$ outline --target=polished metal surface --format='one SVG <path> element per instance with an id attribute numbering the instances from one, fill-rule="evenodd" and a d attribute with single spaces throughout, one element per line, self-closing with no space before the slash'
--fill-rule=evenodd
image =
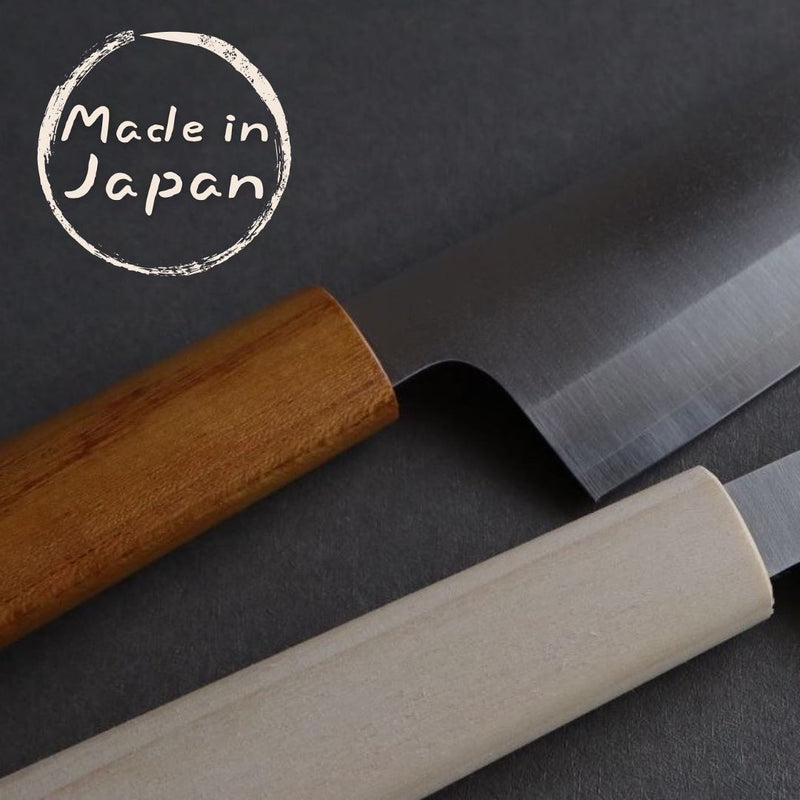
<path id="1" fill-rule="evenodd" d="M 452 360 L 470 363 L 494 377 L 515 399 L 584 486 L 596 499 L 702 432 L 800 364 L 800 74 L 791 82 L 740 95 L 738 109 L 713 115 L 624 162 L 607 175 L 567 190 L 537 209 L 517 217 L 481 239 L 459 246 L 345 304 L 396 384 L 429 365 Z"/>
<path id="2" fill-rule="evenodd" d="M 728 483 L 725 487 L 737 506 L 755 541 L 769 574 L 773 576 L 795 565 L 800 562 L 800 451 Z"/>

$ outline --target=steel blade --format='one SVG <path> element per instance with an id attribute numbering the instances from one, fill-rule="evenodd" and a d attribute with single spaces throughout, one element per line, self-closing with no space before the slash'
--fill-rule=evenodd
<path id="1" fill-rule="evenodd" d="M 758 100 L 718 114 L 626 160 L 606 175 L 564 192 L 542 206 L 513 219 L 481 239 L 454 248 L 430 262 L 390 280 L 346 304 L 396 384 L 429 365 L 445 361 L 464 361 L 488 373 L 506 388 L 576 476 L 596 499 L 690 440 L 800 365 L 800 75 L 795 80 L 759 89 Z"/>
<path id="2" fill-rule="evenodd" d="M 755 541 L 769 574 L 773 576 L 795 565 L 800 562 L 800 452 L 797 452 L 728 483 L 725 487 L 737 506 Z"/>

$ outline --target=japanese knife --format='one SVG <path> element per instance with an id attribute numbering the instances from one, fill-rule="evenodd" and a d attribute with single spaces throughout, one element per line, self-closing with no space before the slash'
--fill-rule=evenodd
<path id="1" fill-rule="evenodd" d="M 488 233 L 341 305 L 321 288 L 305 289 L 0 445 L 0 644 L 20 636 L 384 426 L 399 414 L 394 387 L 425 367 L 448 359 L 466 362 L 489 374 L 509 392 L 588 491 L 597 498 L 709 427 L 800 364 L 800 82 L 767 86 L 758 99 L 679 133 Z"/>
<path id="2" fill-rule="evenodd" d="M 800 561 L 800 452 L 723 486 L 707 469 L 697 467 L 399 600 L 0 780 L 0 793 L 7 800 L 103 800 L 108 797 L 235 800 L 411 800 L 421 798 L 771 616 L 773 601 L 770 579 Z"/>

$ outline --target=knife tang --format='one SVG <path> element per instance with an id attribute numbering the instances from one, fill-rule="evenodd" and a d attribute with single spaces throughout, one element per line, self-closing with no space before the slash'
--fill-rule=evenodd
<path id="1" fill-rule="evenodd" d="M 0 645 L 11 642 L 250 503 L 285 484 L 397 418 L 397 404 L 392 386 L 362 336 L 336 301 L 323 289 L 311 288 L 295 294 L 0 445 Z"/>
<path id="2" fill-rule="evenodd" d="M 99 800 L 111 797 L 225 798 L 229 800 L 409 800 L 424 796 L 748 628 L 772 614 L 771 580 L 740 514 L 719 481 L 703 468 L 695 468 L 272 657 L 0 781 L 0 792 L 6 800 Z"/>

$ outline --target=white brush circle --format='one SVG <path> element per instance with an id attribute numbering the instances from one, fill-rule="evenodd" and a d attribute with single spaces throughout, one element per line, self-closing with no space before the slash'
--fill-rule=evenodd
<path id="1" fill-rule="evenodd" d="M 291 151 L 288 130 L 282 106 L 269 81 L 244 54 L 228 42 L 205 34 L 182 32 L 159 32 L 140 35 L 147 37 L 197 46 L 215 54 L 233 67 L 250 84 L 275 120 L 277 132 L 276 144 L 278 181 L 274 192 L 242 237 L 224 250 L 193 261 L 170 265 L 148 266 L 127 261 L 118 255 L 106 252 L 83 237 L 68 220 L 56 201 L 47 170 L 62 115 L 71 94 L 87 75 L 107 56 L 118 49 L 135 41 L 134 31 L 125 31 L 108 37 L 104 42 L 88 54 L 61 85 L 56 88 L 47 106 L 38 137 L 37 158 L 40 183 L 49 207 L 66 232 L 85 249 L 97 257 L 115 266 L 142 273 L 154 275 L 190 275 L 205 271 L 223 262 L 246 247 L 265 227 L 275 210 L 287 183 L 291 164 Z"/>

